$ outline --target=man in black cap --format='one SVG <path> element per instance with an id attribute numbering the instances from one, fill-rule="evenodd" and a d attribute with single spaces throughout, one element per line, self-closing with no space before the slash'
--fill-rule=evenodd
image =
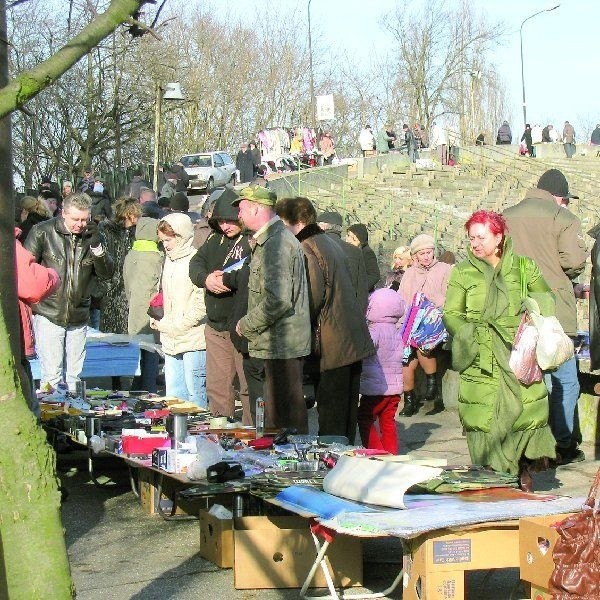
<path id="1" fill-rule="evenodd" d="M 529 189 L 522 201 L 503 212 L 513 241 L 515 253 L 530 257 L 538 264 L 546 281 L 556 296 L 556 315 L 566 334 L 573 338 L 577 335 L 577 322 L 576 303 L 572 281 L 583 271 L 588 255 L 579 219 L 565 207 L 569 201 L 579 197 L 570 193 L 567 180 L 560 170 L 550 169 L 541 176 L 536 188 Z M 574 416 L 580 390 L 575 359 L 572 358 L 550 374 L 546 374 L 546 383 L 550 392 L 550 424 L 557 443 L 557 459 L 560 465 L 585 460 L 583 452 L 577 448 L 577 440 L 573 438 Z"/>
<path id="2" fill-rule="evenodd" d="M 356 294 L 359 305 L 365 313 L 368 302 L 368 289 L 367 276 L 363 253 L 361 249 L 341 239 L 341 235 L 343 226 L 343 219 L 340 213 L 333 211 L 326 211 L 317 216 L 318 225 L 326 234 L 337 242 L 343 250 L 348 262 L 351 278 Z"/>

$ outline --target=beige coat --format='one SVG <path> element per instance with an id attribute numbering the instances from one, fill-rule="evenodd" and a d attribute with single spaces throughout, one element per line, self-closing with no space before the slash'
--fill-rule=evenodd
<path id="1" fill-rule="evenodd" d="M 204 289 L 195 286 L 189 276 L 189 263 L 197 250 L 192 246 L 193 232 L 190 221 L 189 234 L 180 245 L 171 252 L 167 252 L 162 277 L 162 288 L 164 303 L 164 316 L 157 324 L 164 354 L 173 355 L 193 351 L 206 349 L 204 330 L 206 319 L 206 312 L 204 300 Z M 178 221 L 174 219 L 175 213 L 164 218 L 177 230 Z M 189 219 L 187 215 L 177 215 Z"/>

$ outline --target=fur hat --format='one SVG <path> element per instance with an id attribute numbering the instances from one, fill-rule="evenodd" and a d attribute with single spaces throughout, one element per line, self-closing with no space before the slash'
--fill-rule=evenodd
<path id="1" fill-rule="evenodd" d="M 412 241 L 410 245 L 410 251 L 411 255 L 414 255 L 420 251 L 426 249 L 435 249 L 435 243 L 434 239 L 431 235 L 425 234 L 418 234 Z"/>

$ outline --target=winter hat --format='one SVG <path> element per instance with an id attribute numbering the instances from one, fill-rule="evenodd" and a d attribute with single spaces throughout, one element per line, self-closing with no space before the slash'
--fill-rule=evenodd
<path id="1" fill-rule="evenodd" d="M 563 173 L 557 169 L 550 169 L 543 173 L 538 182 L 537 188 L 544 190 L 557 197 L 579 199 L 579 197 L 570 193 L 568 183 Z"/>
<path id="2" fill-rule="evenodd" d="M 348 231 L 353 233 L 357 237 L 360 242 L 362 246 L 368 245 L 368 231 L 366 225 L 361 223 L 357 223 L 352 225 L 348 227 Z"/>
<path id="3" fill-rule="evenodd" d="M 182 213 L 170 213 L 162 218 L 161 221 L 167 222 L 172 228 L 176 234 L 182 237 L 184 241 L 191 240 L 194 234 L 194 227 L 189 215 Z"/>
<path id="4" fill-rule="evenodd" d="M 184 192 L 177 192 L 171 197 L 170 202 L 170 207 L 172 211 L 187 213 L 189 209 L 189 200 L 187 196 Z"/>
<path id="5" fill-rule="evenodd" d="M 410 245 L 410 251 L 411 255 L 414 255 L 420 251 L 426 249 L 435 249 L 435 243 L 434 239 L 431 235 L 425 234 L 418 234 L 412 241 Z"/>
<path id="6" fill-rule="evenodd" d="M 135 232 L 135 236 L 136 240 L 146 240 L 151 241 L 158 242 L 158 237 L 157 230 L 158 220 L 153 218 L 147 217 L 140 217 L 136 225 Z"/>
<path id="7" fill-rule="evenodd" d="M 343 219 L 340 213 L 333 211 L 327 211 L 321 213 L 317 218 L 317 223 L 325 223 L 342 227 L 343 225 Z"/>
<path id="8" fill-rule="evenodd" d="M 232 203 L 233 206 L 237 206 L 243 199 L 264 205 L 274 207 L 277 201 L 277 195 L 272 191 L 264 187 L 251 185 L 242 189 L 240 192 L 239 198 L 236 198 Z"/>

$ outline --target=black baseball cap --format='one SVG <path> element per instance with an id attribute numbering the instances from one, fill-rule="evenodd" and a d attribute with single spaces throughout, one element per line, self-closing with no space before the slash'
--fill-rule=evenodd
<path id="1" fill-rule="evenodd" d="M 538 182 L 537 187 L 538 189 L 542 189 L 557 197 L 572 199 L 579 199 L 579 197 L 570 193 L 568 183 L 563 173 L 557 169 L 550 169 L 543 173 Z"/>

